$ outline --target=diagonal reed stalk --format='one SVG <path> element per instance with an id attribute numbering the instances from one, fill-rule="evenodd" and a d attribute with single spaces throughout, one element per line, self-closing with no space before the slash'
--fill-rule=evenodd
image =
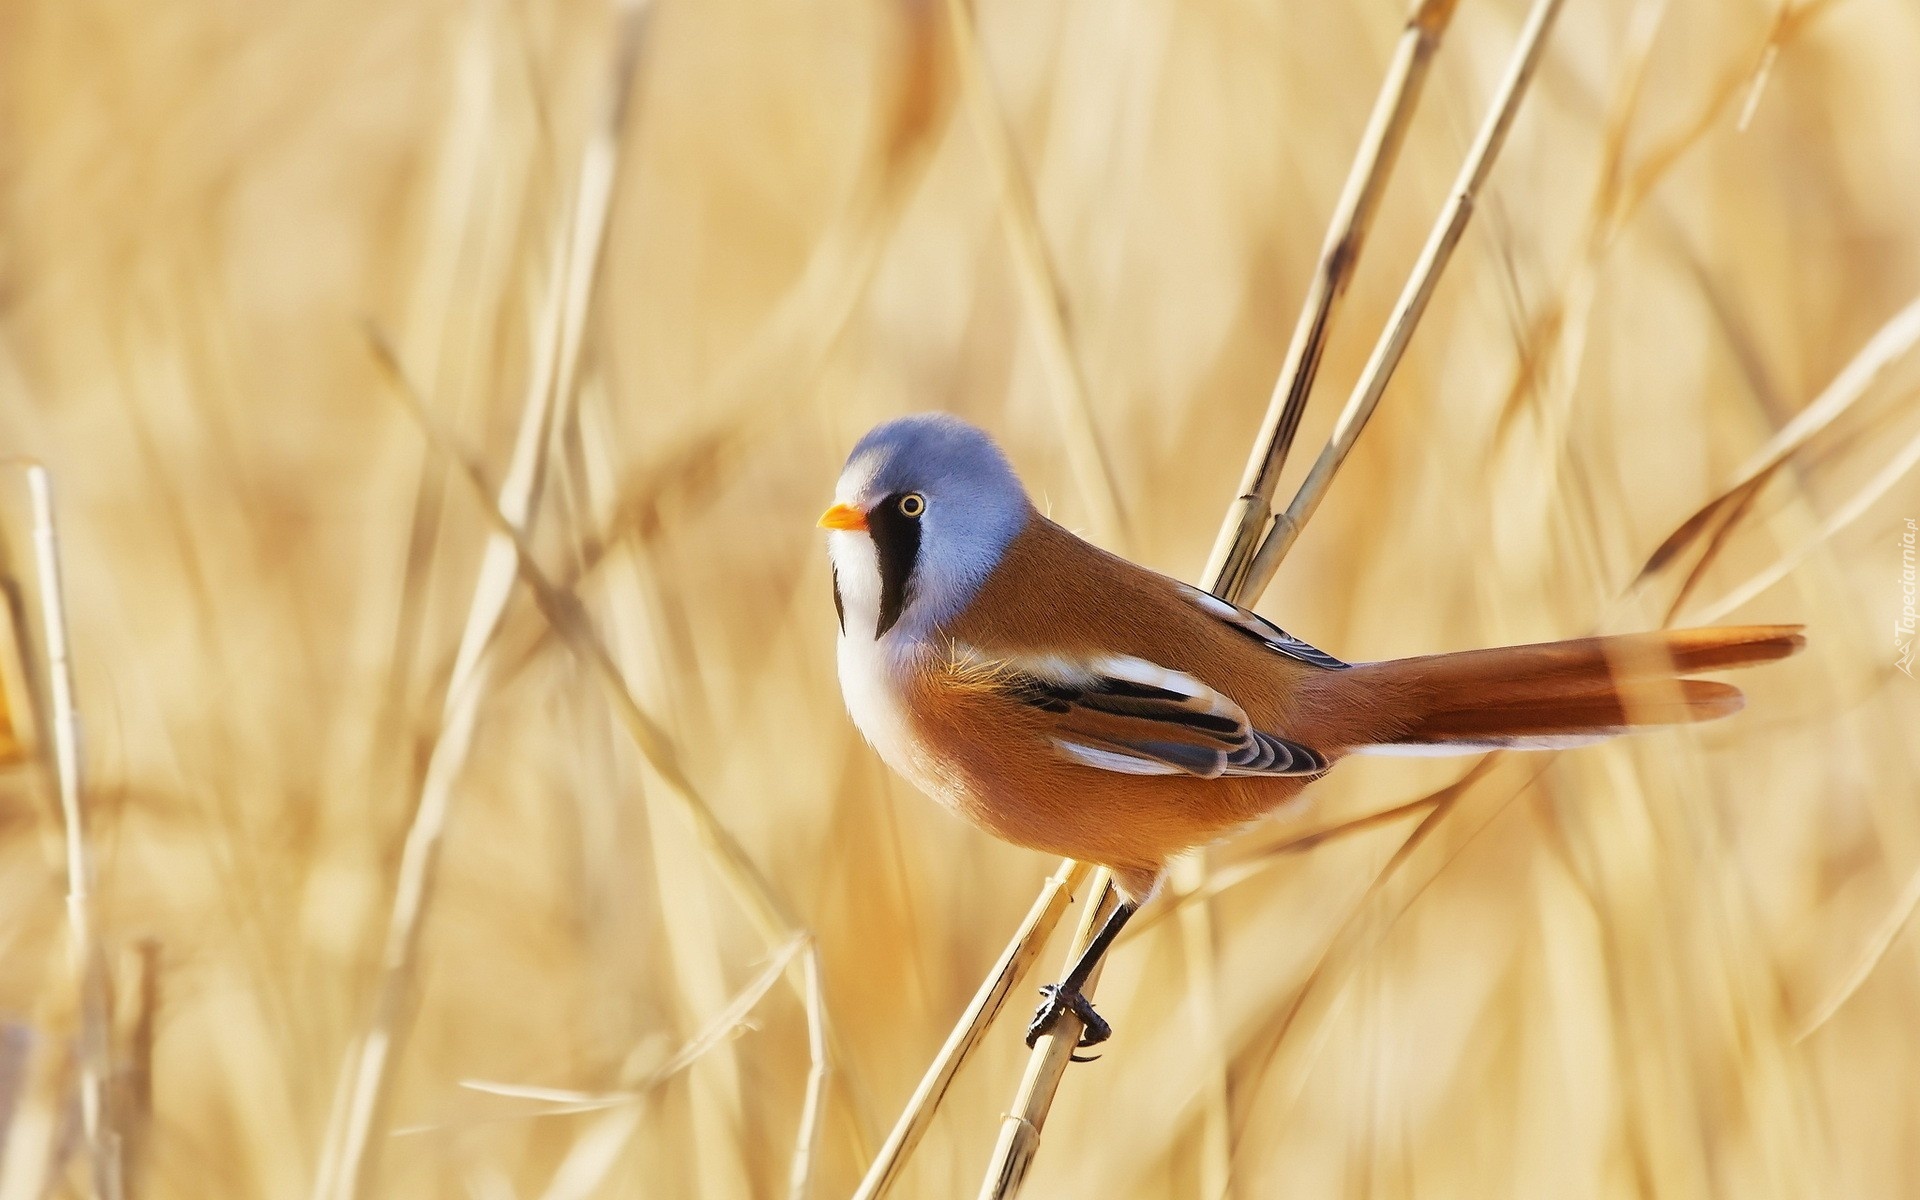
<path id="1" fill-rule="evenodd" d="M 996 180 L 1000 221 L 1033 324 L 1076 487 L 1092 515 L 1096 537 L 1123 554 L 1130 538 L 1119 488 L 1099 438 L 1082 357 L 1075 348 L 1065 288 L 1048 247 L 1033 186 L 981 54 L 968 0 L 949 0 L 946 6 L 964 101 Z M 1216 1197 L 1225 1195 L 1231 1120 L 1225 1063 L 1212 1032 L 1218 1026 L 1214 966 L 1214 933 L 1211 906 L 1205 902 L 1189 906 L 1182 914 L 1180 930 L 1198 1054 L 1207 1061 L 1208 1097 L 1201 1170 L 1204 1190 Z M 1204 854 L 1183 855 L 1172 867 L 1177 880 L 1196 889 L 1205 876 Z M 1058 1073 L 1030 1073 L 1020 1101 L 1025 1104 L 1058 1085 Z M 1055 1060 L 1051 1041 L 1034 1049 L 1033 1064 Z M 1067 1046 L 1078 1036 L 1077 1019 L 1067 1026 L 1074 1031 Z"/>
<path id="2" fill-rule="evenodd" d="M 395 392 L 437 453 L 448 459 L 475 496 L 495 536 L 505 538 L 512 549 L 514 571 L 557 636 L 601 684 L 616 719 L 678 803 L 677 808 L 742 909 L 771 950 L 799 937 L 802 948 L 785 969 L 786 979 L 807 1012 L 811 1066 L 789 1177 L 789 1195 L 797 1200 L 811 1191 L 811 1175 L 838 1041 L 826 1010 L 817 943 L 801 926 L 793 910 L 728 828 L 720 821 L 685 768 L 667 731 L 641 706 L 577 596 L 557 586 L 539 566 L 524 533 L 500 504 L 478 468 L 437 424 L 402 371 L 387 341 L 373 336 L 374 354 Z M 853 1128 L 857 1144 L 866 1136 L 857 1111 Z"/>
<path id="3" fill-rule="evenodd" d="M 1092 517 L 1096 536 L 1123 554 L 1130 538 L 1119 489 L 1099 438 L 1082 357 L 1075 348 L 1066 292 L 1042 227 L 1037 199 L 1005 112 L 990 81 L 967 0 L 949 0 L 946 6 L 964 101 L 996 180 L 1000 222 L 1031 319 L 1076 486 Z M 1211 1031 L 1217 1027 L 1217 1000 L 1214 983 L 1214 935 L 1211 906 L 1200 902 L 1183 911 L 1180 929 L 1198 1053 L 1207 1059 L 1208 1105 L 1202 1156 L 1202 1176 L 1210 1195 L 1225 1194 L 1230 1121 L 1225 1064 Z M 1184 855 L 1174 866 L 1175 876 L 1196 889 L 1206 873 L 1203 854 Z M 1057 1085 L 1059 1073 L 1030 1073 L 1020 1101 L 1023 1106 Z M 1063 1071 L 1066 1058 L 1054 1055 L 1051 1041 L 1035 1048 L 1033 1063 L 1056 1062 Z M 1096 892 L 1105 892 L 1104 874 Z"/>
<path id="4" fill-rule="evenodd" d="M 1243 604 L 1256 601 L 1339 469 L 1377 405 L 1465 229 L 1477 197 L 1491 171 L 1546 45 L 1546 36 L 1564 0 L 1537 0 L 1521 33 L 1507 71 L 1440 216 L 1332 437 L 1287 509 L 1275 521 L 1228 598 Z M 1054 1048 L 1044 1039 L 1030 1064 L 1017 1114 L 1031 1136 L 1003 1139 L 988 1167 L 981 1198 L 999 1200 L 1016 1195 L 1060 1075 L 1047 1072 L 1042 1062 Z M 1285 400 L 1263 430 L 1265 441 L 1254 458 L 1264 467 L 1283 438 L 1292 438 Z M 1376 105 L 1377 142 L 1370 136 L 1366 146 L 1377 147 L 1386 166 L 1398 144 L 1391 119 L 1382 118 Z M 1369 184 L 1361 183 L 1346 219 L 1364 219 L 1371 210 Z M 1253 528 L 1247 512 L 1258 510 L 1241 498 L 1227 520 L 1236 530 Z M 1062 1020 L 1051 1040 L 1073 1043 L 1081 1032 L 1078 1020 Z M 1249 534 L 1225 535 L 1220 567 L 1235 562 L 1238 538 Z M 1388 91 L 1425 77 L 1412 72 L 1389 76 Z M 1446 806 L 1436 807 L 1421 824 L 1424 831 L 1445 814 Z M 1332 307 L 1340 292 L 1330 286 L 1319 303 Z M 1343 239 L 1330 236 L 1326 243 L 1340 256 Z M 1306 372 L 1308 336 L 1302 347 L 1299 371 Z M 1022 1156 L 1017 1170 L 1011 1161 L 1014 1155 Z"/>
<path id="5" fill-rule="evenodd" d="M 1920 869 L 1910 875 L 1899 896 L 1880 921 L 1839 984 L 1799 1023 L 1794 1036 L 1795 1044 L 1803 1042 L 1831 1021 L 1875 971 L 1920 909 Z"/>
<path id="6" fill-rule="evenodd" d="M 1276 517 L 1247 570 L 1249 595 L 1259 595 L 1323 498 L 1379 403 L 1466 228 L 1542 56 L 1551 27 L 1564 0 L 1535 0 L 1488 114 L 1467 154 L 1450 196 L 1327 443 L 1285 511 Z"/>
<path id="7" fill-rule="evenodd" d="M 471 748 L 481 701 L 488 692 L 495 661 L 486 653 L 502 620 L 516 576 L 515 539 L 498 532 L 488 539 L 445 700 L 440 730 L 430 754 L 418 802 L 406 836 L 388 920 L 379 980 L 367 1027 L 350 1049 L 335 1096 L 313 1194 L 314 1200 L 347 1200 L 367 1194 L 374 1184 L 381 1123 L 389 1097 L 394 1063 L 410 1030 L 417 978 L 420 940 L 431 901 L 455 787 Z M 515 535 L 530 525 L 545 477 L 546 448 L 556 408 L 571 389 L 612 199 L 618 153 L 644 9 L 633 2 L 625 5 L 601 118 L 582 151 L 570 206 L 552 236 L 552 272 L 535 329 L 532 367 L 510 463 L 497 503 Z"/>
<path id="8" fill-rule="evenodd" d="M 1326 343 L 1437 48 L 1456 7 L 1455 0 L 1421 0 L 1410 13 L 1325 238 L 1319 262 L 1236 501 L 1224 521 L 1206 574 L 1212 591 L 1237 602 L 1252 602 L 1263 587 L 1245 575 L 1259 537 L 1271 515 L 1271 498 L 1302 413 Z M 1059 918 L 1048 906 L 1065 872 L 1085 868 L 1069 862 L 1056 874 L 928 1070 L 856 1194 L 856 1200 L 874 1200 L 885 1193 L 926 1128 L 959 1065 L 997 1013 L 999 997 L 1018 980 L 1008 977 L 1015 965 L 1030 961 Z M 1057 1040 L 1069 1046 L 1078 1038 L 1078 1022 L 1067 1018 L 1059 1034 L 1037 1046 L 1023 1084 L 1020 1125 L 1030 1136 L 1003 1138 L 987 1173 L 987 1188 L 1013 1188 L 1025 1173 L 1008 1171 L 1008 1155 L 1032 1155 L 1040 1125 L 1060 1075 L 1043 1067 Z M 1002 182 L 1015 201 L 1009 223 L 1034 229 L 1038 223 L 1013 219 L 1034 209 L 997 112 L 974 100 L 991 157 L 1001 164 Z M 971 15 L 959 0 L 949 2 L 972 94 L 985 95 L 974 50 Z M 1057 344 L 1064 344 L 1064 322 L 1041 322 Z M 1014 237 L 1017 252 L 1023 242 L 1044 247 L 1036 238 Z M 1057 303 L 1041 307 L 1042 314 L 1062 311 Z M 1027 254 L 1027 263 L 1044 262 L 1044 255 Z"/>
<path id="9" fill-rule="evenodd" d="M 1252 860 L 1209 881 L 1208 891 L 1216 895 L 1261 872 L 1276 856 L 1301 850 L 1330 838 L 1435 809 L 1399 846 L 1341 922 L 1299 991 L 1249 1056 L 1268 1074 L 1286 1053 L 1284 1103 L 1296 1101 L 1306 1065 L 1324 1033 L 1324 1021 L 1339 999 L 1342 978 L 1362 956 L 1355 942 L 1377 938 L 1445 866 L 1426 866 L 1422 877 L 1395 900 L 1377 901 L 1396 874 L 1414 870 L 1414 852 L 1439 831 L 1434 817 L 1458 805 L 1498 762 L 1499 756 L 1487 756 L 1456 781 L 1427 796 L 1315 832 L 1282 840 Z M 1919 301 L 1896 313 L 1856 354 L 1815 401 L 1752 456 L 1731 486 L 1671 532 L 1623 600 L 1676 559 L 1679 550 L 1699 537 L 1705 526 L 1701 519 L 1736 494 L 1752 495 L 1754 487 L 1805 450 L 1810 442 L 1856 404 L 1895 359 L 1909 351 L 1920 337 L 1913 316 Z M 1914 873 L 1841 981 L 1795 1028 L 1794 1041 L 1804 1041 L 1830 1020 L 1872 973 L 1920 908 L 1920 873 Z M 1897 480 L 1920 463 L 1920 437 L 1910 441 L 1825 522 L 1808 543 L 1782 556 L 1754 578 L 1778 581 L 1815 545 L 1858 517 Z M 1709 618 L 1722 618 L 1738 606 L 1729 598 L 1715 604 Z M 1742 603 L 1751 598 L 1751 581 L 1732 595 Z M 1163 909 L 1140 925 L 1146 929 L 1169 914 Z M 1737 518 L 1735 514 L 1718 532 L 1722 535 Z M 1191 898 L 1176 895 L 1175 908 Z M 1458 845 L 1444 852 L 1449 862 Z"/>
<path id="10" fill-rule="evenodd" d="M 1259 535 L 1272 518 L 1272 499 L 1306 407 L 1334 322 L 1352 279 L 1437 50 L 1456 10 L 1458 0 L 1416 0 L 1401 32 L 1333 213 L 1236 499 L 1221 524 L 1203 576 L 1211 593 L 1236 603 L 1250 602 L 1247 573 Z M 1204 850 L 1182 856 L 1172 867 L 1171 882 L 1192 901 L 1177 908 L 1187 950 L 1196 1024 L 1202 1028 L 1202 1046 L 1211 1059 L 1206 1074 L 1208 1116 L 1202 1129 L 1200 1188 L 1208 1197 L 1225 1198 L 1231 1191 L 1231 1099 L 1220 1039 L 1203 1031 L 1216 1026 L 1211 892 L 1205 888 Z"/>
<path id="11" fill-rule="evenodd" d="M 64 834 L 70 965 L 78 995 L 80 1018 L 77 1061 L 82 1131 L 89 1158 L 92 1194 L 102 1200 L 118 1200 L 122 1193 L 120 1143 L 111 1103 L 110 1003 L 104 961 L 98 938 L 93 891 L 93 868 L 84 798 L 79 726 L 69 651 L 62 569 L 50 475 L 40 463 L 27 463 L 24 470 L 30 501 L 49 710 L 51 772 L 56 786 Z"/>
<path id="12" fill-rule="evenodd" d="M 1916 296 L 1885 322 L 1813 401 L 1782 427 L 1735 472 L 1735 480 L 1698 509 L 1671 534 L 1648 559 L 1634 585 L 1639 587 L 1691 544 L 1729 510 L 1744 505 L 1772 476 L 1866 397 L 1885 372 L 1920 344 L 1920 296 Z"/>
<path id="13" fill-rule="evenodd" d="M 1087 882 L 1093 869 L 1086 864 L 1064 859 L 1054 874 L 1048 878 L 1036 900 L 929 1067 L 854 1195 L 854 1200 L 876 1200 L 892 1186 L 925 1131 L 963 1061 L 982 1040 L 1009 995 L 1040 954 L 1051 931 L 1063 917 L 1075 891 Z"/>
<path id="14" fill-rule="evenodd" d="M 584 1113 L 600 1113 L 573 1142 L 542 1194 L 542 1200 L 584 1200 L 606 1184 L 639 1129 L 649 1101 L 662 1086 L 749 1027 L 750 1015 L 806 946 L 807 936 L 798 933 L 770 955 L 767 963 L 754 979 L 734 993 L 730 1000 L 673 1054 L 643 1071 L 625 1067 L 616 1089 L 594 1092 L 463 1079 L 462 1086 L 474 1091 L 535 1102 L 537 1106 L 508 1119 Z"/>
<path id="15" fill-rule="evenodd" d="M 1240 486 L 1240 492 L 1221 527 L 1205 571 L 1214 594 L 1235 601 L 1264 588 L 1249 589 L 1247 571 L 1259 538 L 1273 518 L 1272 501 L 1306 406 L 1329 337 L 1416 108 L 1434 56 L 1457 8 L 1458 0 L 1419 0 L 1408 16 L 1328 226 L 1317 263 Z"/>
<path id="16" fill-rule="evenodd" d="M 979 1193 L 980 1200 L 990 1200 L 1015 1195 L 1023 1183 L 1037 1150 L 1051 1103 L 1073 1055 L 1079 1037 L 1080 1023 L 1076 1021 L 1071 1036 L 1058 1032 L 1040 1039 L 1034 1048 L 1016 1094 L 1014 1109 L 1003 1117 L 1000 1133 Z M 1108 870 L 1102 867 L 1094 873 L 1091 896 L 1069 948 L 1065 969 L 1070 967 L 1120 901 Z M 1105 961 L 1096 964 L 1085 991 L 1090 991 Z"/>

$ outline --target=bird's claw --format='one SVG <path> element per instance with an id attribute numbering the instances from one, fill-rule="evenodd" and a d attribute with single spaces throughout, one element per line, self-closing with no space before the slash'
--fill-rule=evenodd
<path id="1" fill-rule="evenodd" d="M 1051 984 L 1039 989 L 1044 999 L 1027 1027 L 1026 1043 L 1031 1049 L 1041 1036 L 1049 1034 L 1060 1019 L 1069 1012 L 1079 1018 L 1084 1026 L 1076 1048 L 1087 1048 L 1104 1042 L 1112 1035 L 1111 1027 L 1095 1010 L 1091 1002 L 1082 993 L 1063 984 Z M 1093 1057 L 1069 1056 L 1076 1062 L 1094 1061 Z"/>

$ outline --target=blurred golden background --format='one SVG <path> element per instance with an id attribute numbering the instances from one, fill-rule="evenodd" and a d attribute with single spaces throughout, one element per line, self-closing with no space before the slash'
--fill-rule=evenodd
<path id="1" fill-rule="evenodd" d="M 810 1193 L 845 1196 L 1053 864 L 965 828 L 886 773 L 840 708 L 820 511 L 851 441 L 888 415 L 945 407 L 988 427 L 1056 518 L 1091 530 L 1100 502 L 1081 486 L 978 105 L 999 114 L 1024 165 L 1133 557 L 1196 579 L 1251 446 L 1332 209 L 1406 13 L 1399 0 L 983 0 L 976 61 L 938 3 L 114 3 L 14 0 L 0 20 L 0 438 L 51 473 L 80 714 L 111 1080 L 104 1109 L 130 1197 L 737 1197 L 785 1195 L 814 1059 L 799 963 L 810 963 L 834 1038 Z M 1920 513 L 1920 315 L 1920 10 L 1908 0 L 1571 0 L 1459 251 L 1368 433 L 1260 606 L 1289 629 L 1351 660 L 1718 619 L 1807 622 L 1811 653 L 1741 678 L 1751 703 L 1732 721 L 1487 766 L 1413 842 L 1419 812 L 1292 854 L 1281 826 L 1247 832 L 1188 875 L 1181 919 L 1143 919 L 1114 955 L 1098 998 L 1118 1037 L 1062 1086 L 1027 1191 L 1055 1197 L 1907 1197 L 1920 1189 L 1920 955 L 1903 922 L 1920 896 L 1920 686 L 1896 668 L 1903 534 Z M 86 1144 L 87 1007 L 71 956 L 62 814 L 53 779 L 30 510 L 12 474 L 0 518 L 19 640 L 0 799 L 0 1200 L 103 1193 Z M 1462 0 L 1333 338 L 1282 499 L 1328 433 L 1482 118 L 1527 8 L 1516 0 Z M 972 1195 L 1025 1060 L 1018 1024 L 1065 952 L 1060 936 L 959 1075 L 893 1195 Z M 1472 760 L 1369 761 L 1319 784 L 1311 826 L 1394 807 L 1461 778 Z M 1640 568 L 1836 380 L 1840 405 L 1639 587 Z M 463 464 L 523 523 L 540 572 L 584 609 L 534 602 Z M 740 901 L 756 872 L 817 956 Z M 742 853 L 695 832 L 678 769 Z M 394 1035 L 370 1075 L 367 1031 Z"/>

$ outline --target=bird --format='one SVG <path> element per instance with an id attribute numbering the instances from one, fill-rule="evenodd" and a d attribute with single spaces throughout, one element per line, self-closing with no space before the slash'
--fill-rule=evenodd
<path id="1" fill-rule="evenodd" d="M 824 515 L 838 625 L 837 668 L 845 705 L 859 731 L 892 769 L 948 809 L 1006 842 L 1109 867 L 1120 901 L 1060 982 L 1048 986 L 1026 1033 L 1029 1047 L 1071 1011 L 1084 1027 L 1076 1049 L 1100 1044 L 1112 1031 L 1083 993 L 1095 967 L 1130 918 L 1160 887 L 1169 859 L 1286 809 L 1341 758 L 1354 753 L 1449 753 L 1574 747 L 1639 728 L 1719 719 L 1743 706 L 1737 687 L 1691 676 L 1785 658 L 1805 645 L 1801 625 L 1767 625 L 1655 631 L 1369 662 L 1342 661 L 1239 605 L 1103 550 L 1040 513 L 1000 447 L 984 431 L 948 413 L 921 413 L 880 423 L 853 445 Z"/>

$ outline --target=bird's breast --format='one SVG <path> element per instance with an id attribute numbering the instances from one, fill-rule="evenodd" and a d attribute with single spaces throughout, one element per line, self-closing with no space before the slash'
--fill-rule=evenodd
<path id="1" fill-rule="evenodd" d="M 907 709 L 908 685 L 915 673 L 924 671 L 925 647 L 901 640 L 864 638 L 857 634 L 838 638 L 838 669 L 845 704 L 856 726 L 888 765 L 921 790 L 952 806 L 950 783 L 915 734 L 911 715 Z"/>

